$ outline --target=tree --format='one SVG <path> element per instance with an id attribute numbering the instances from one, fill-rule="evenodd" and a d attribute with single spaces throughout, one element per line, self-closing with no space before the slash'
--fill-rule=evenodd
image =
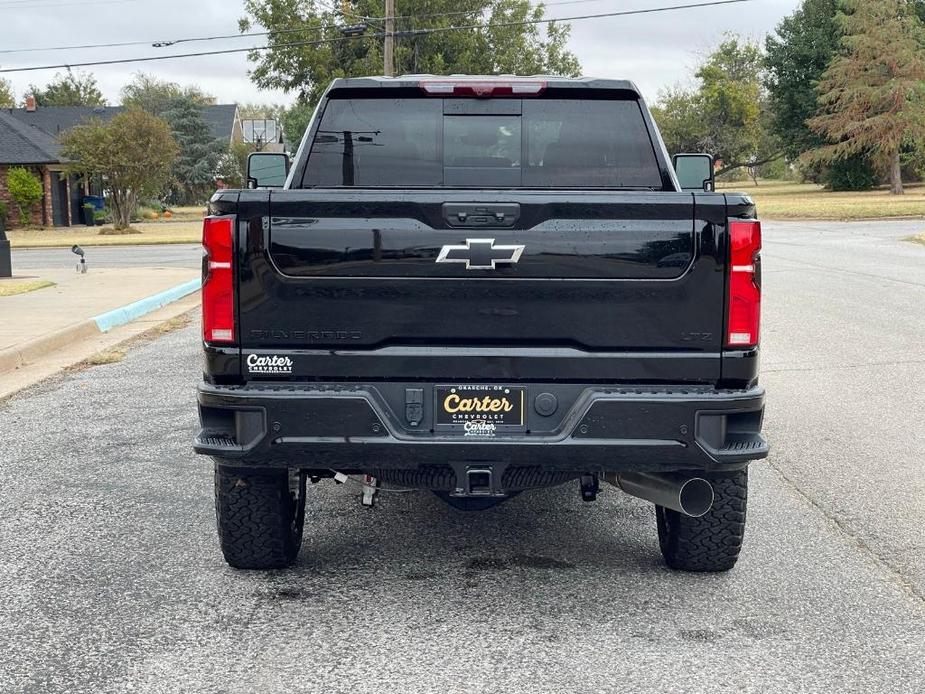
<path id="1" fill-rule="evenodd" d="M 15 98 L 13 94 L 12 87 L 9 81 L 0 78 L 0 108 L 13 108 L 15 105 Z"/>
<path id="2" fill-rule="evenodd" d="M 676 89 L 662 92 L 653 111 L 671 153 L 705 151 L 722 161 L 721 174 L 745 167 L 755 176 L 759 167 L 781 157 L 783 153 L 769 129 L 769 114 L 766 94 L 762 86 L 763 60 L 759 46 L 728 34 L 695 72 L 699 84 L 695 90 Z"/>
<path id="3" fill-rule="evenodd" d="M 768 36 L 765 43 L 766 84 L 770 114 L 770 127 L 779 140 L 786 155 L 793 162 L 805 152 L 822 146 L 826 141 L 809 127 L 808 121 L 817 114 L 818 106 L 817 84 L 838 50 L 840 30 L 835 20 L 838 0 L 804 0 L 802 6 L 778 25 L 774 34 Z M 834 190 L 862 190 L 874 186 L 877 181 L 865 152 L 843 160 L 826 164 L 818 163 L 803 170 L 810 179 L 824 182 Z"/>
<path id="4" fill-rule="evenodd" d="M 818 86 L 820 113 L 809 121 L 810 128 L 827 139 L 828 143 L 804 155 L 804 160 L 828 162 L 843 160 L 858 153 L 868 153 L 876 166 L 889 171 L 891 194 L 903 194 L 900 152 L 904 146 L 925 140 L 925 54 L 922 22 L 914 15 L 912 5 L 906 0 L 880 0 L 876 3 L 857 0 L 842 0 L 842 10 L 836 19 L 843 32 L 842 53 L 835 58 L 825 72 Z"/>
<path id="5" fill-rule="evenodd" d="M 438 33 L 401 35 L 396 38 L 395 57 L 396 73 L 547 74 L 578 75 L 581 69 L 577 58 L 565 48 L 571 28 L 566 24 L 502 26 L 498 24 L 543 18 L 545 10 L 542 6 L 533 7 L 528 0 L 474 0 L 461 9 L 457 0 L 398 0 L 396 30 L 408 33 L 418 29 L 478 25 L 484 29 L 446 31 Z M 249 58 L 254 65 L 250 78 L 260 87 L 297 93 L 299 106 L 282 118 L 289 137 L 298 139 L 324 89 L 336 77 L 383 74 L 382 37 L 345 38 L 337 26 L 361 24 L 363 17 L 381 17 L 382 5 L 379 0 L 346 0 L 334 11 L 323 8 L 319 2 L 300 0 L 244 0 L 245 17 L 238 23 L 242 33 L 258 27 L 269 32 L 267 50 L 250 53 Z M 367 23 L 366 34 L 382 33 L 382 24 L 372 20 Z"/>
<path id="6" fill-rule="evenodd" d="M 202 107 L 194 98 L 183 95 L 175 98 L 168 102 L 162 114 L 163 119 L 169 124 L 174 138 L 179 146 L 179 154 L 173 164 L 170 197 L 171 201 L 183 204 L 192 204 L 201 202 L 207 198 L 213 187 L 214 178 L 219 161 L 227 150 L 227 146 L 215 139 L 212 129 L 203 116 Z"/>
<path id="7" fill-rule="evenodd" d="M 7 175 L 7 187 L 12 202 L 17 206 L 19 213 L 19 221 L 21 225 L 25 226 L 31 223 L 33 207 L 43 199 L 43 187 L 41 179 L 24 167 L 11 167 Z"/>
<path id="8" fill-rule="evenodd" d="M 222 155 L 216 167 L 216 175 L 222 178 L 227 185 L 232 188 L 244 188 L 246 184 L 245 178 L 248 158 L 251 153 L 255 151 L 252 145 L 242 142 L 233 142 Z"/>
<path id="9" fill-rule="evenodd" d="M 700 81 L 699 103 L 707 134 L 704 144 L 706 150 L 712 152 L 725 163 L 719 173 L 742 167 L 754 168 L 781 156 L 781 152 L 767 135 L 767 115 L 766 100 L 761 81 L 763 62 L 760 48 L 756 45 L 729 34 L 695 74 Z"/>
<path id="10" fill-rule="evenodd" d="M 179 98 L 185 98 L 194 103 L 201 106 L 211 105 L 215 103 L 215 98 L 195 86 L 181 87 L 179 84 L 160 79 L 155 76 L 140 72 L 135 74 L 132 82 L 122 88 L 121 93 L 123 107 L 140 109 L 152 114 L 159 116 L 167 110 L 173 101 Z"/>
<path id="11" fill-rule="evenodd" d="M 280 114 L 280 121 L 282 125 L 284 135 L 287 142 L 292 143 L 294 147 L 298 147 L 311 119 L 314 109 L 314 105 L 306 103 L 303 101 L 299 101 L 284 110 Z"/>
<path id="12" fill-rule="evenodd" d="M 29 93 L 36 98 L 37 105 L 49 107 L 80 106 L 105 106 L 106 102 L 93 75 L 88 73 L 74 72 L 68 69 L 66 73 L 58 73 L 52 81 L 43 89 L 30 84 Z"/>
<path id="13" fill-rule="evenodd" d="M 839 39 L 836 22 L 837 0 L 805 0 L 801 7 L 777 26 L 776 33 L 768 36 L 765 41 L 767 73 L 766 78 L 773 129 L 781 138 L 784 150 L 791 159 L 796 159 L 804 152 L 822 145 L 822 139 L 808 127 L 807 121 L 816 115 L 818 108 L 816 86 L 837 51 Z"/>
<path id="14" fill-rule="evenodd" d="M 178 151 L 177 145 L 166 122 L 144 111 L 134 109 L 118 114 L 108 124 L 95 119 L 66 131 L 60 138 L 63 155 L 70 160 L 68 171 L 86 176 L 102 175 L 109 189 L 114 227 L 118 230 L 127 230 L 140 198 L 154 196 L 161 192 L 170 177 L 171 167 Z"/>
<path id="15" fill-rule="evenodd" d="M 705 122 L 702 117 L 698 93 L 678 88 L 664 90 L 659 94 L 658 103 L 652 107 L 652 112 L 669 153 L 690 153 L 702 151 L 707 135 Z"/>
<path id="16" fill-rule="evenodd" d="M 277 104 L 242 103 L 244 104 L 238 104 L 238 112 L 241 119 L 269 119 L 280 120 L 281 115 L 286 109 L 285 105 Z"/>

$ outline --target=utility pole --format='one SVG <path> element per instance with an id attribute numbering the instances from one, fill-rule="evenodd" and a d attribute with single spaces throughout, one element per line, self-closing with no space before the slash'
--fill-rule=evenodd
<path id="1" fill-rule="evenodd" d="M 394 19 L 395 13 L 394 0 L 385 0 L 385 29 L 383 57 L 384 61 L 384 76 L 394 76 Z"/>

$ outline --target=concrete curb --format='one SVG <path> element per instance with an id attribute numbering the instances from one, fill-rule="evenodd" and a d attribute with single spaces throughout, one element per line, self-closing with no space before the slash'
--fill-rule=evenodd
<path id="1" fill-rule="evenodd" d="M 28 341 L 20 345 L 0 351 L 0 373 L 11 371 L 31 363 L 72 343 L 107 332 L 113 328 L 128 323 L 178 300 L 198 290 L 202 282 L 198 278 L 159 293 L 81 322 L 73 324 L 55 332 Z"/>
<path id="2" fill-rule="evenodd" d="M 17 369 L 37 359 L 77 341 L 100 334 L 96 324 L 91 320 L 86 320 L 62 329 L 54 333 L 35 338 L 15 347 L 0 351 L 0 373 Z"/>
<path id="3" fill-rule="evenodd" d="M 200 289 L 201 280 L 197 278 L 190 281 L 127 305 L 99 315 L 91 319 L 100 332 L 107 332 L 113 328 L 130 322 L 144 315 L 180 299 Z"/>

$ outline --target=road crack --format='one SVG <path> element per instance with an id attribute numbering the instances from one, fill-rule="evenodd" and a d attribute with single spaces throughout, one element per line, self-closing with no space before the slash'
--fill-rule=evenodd
<path id="1" fill-rule="evenodd" d="M 776 464 L 770 458 L 766 461 L 789 489 L 818 512 L 838 533 L 846 538 L 875 564 L 887 573 L 900 588 L 919 603 L 925 607 L 925 591 L 885 558 L 884 554 L 877 551 L 861 537 L 852 530 L 832 512 L 809 495 Z"/>

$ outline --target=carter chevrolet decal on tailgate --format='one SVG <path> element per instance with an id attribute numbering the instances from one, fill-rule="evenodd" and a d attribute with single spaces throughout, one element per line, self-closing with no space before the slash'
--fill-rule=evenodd
<path id="1" fill-rule="evenodd" d="M 274 355 L 261 356 L 256 354 L 249 354 L 246 360 L 248 371 L 253 374 L 291 375 L 292 371 L 293 363 L 289 357 L 282 357 Z"/>

